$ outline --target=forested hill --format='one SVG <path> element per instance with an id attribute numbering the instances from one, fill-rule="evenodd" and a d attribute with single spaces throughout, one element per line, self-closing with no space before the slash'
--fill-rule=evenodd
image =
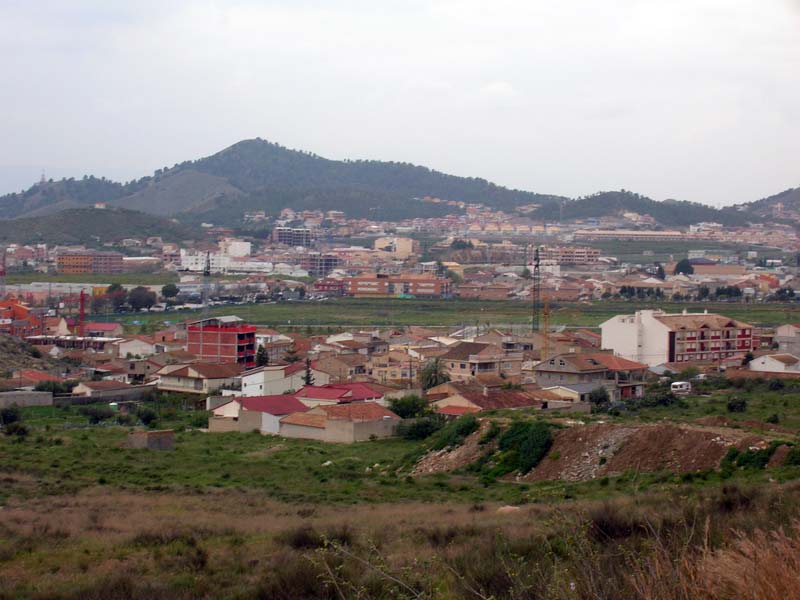
<path id="1" fill-rule="evenodd" d="M 544 207 L 536 213 L 536 217 L 551 221 L 558 221 L 560 211 L 564 220 L 596 218 L 630 212 L 651 216 L 662 226 L 686 226 L 700 222 L 717 222 L 727 225 L 745 225 L 753 216 L 731 209 L 720 210 L 703 204 L 674 200 L 656 201 L 641 195 L 626 191 L 617 192 L 602 192 L 586 197 L 565 202 L 562 207 L 555 205 Z"/>
<path id="2" fill-rule="evenodd" d="M 777 212 L 784 211 L 791 211 L 800 212 L 800 187 L 785 190 L 777 194 L 749 203 L 735 207 L 740 211 L 764 217 L 773 217 Z"/>
<path id="3" fill-rule="evenodd" d="M 469 203 L 473 202 L 508 211 L 531 203 L 541 206 L 532 218 L 554 222 L 562 214 L 565 219 L 608 216 L 627 211 L 651 215 L 663 226 L 681 226 L 703 221 L 715 221 L 730 225 L 741 225 L 750 220 L 763 220 L 762 210 L 748 210 L 748 206 L 719 210 L 701 204 L 669 200 L 660 202 L 629 192 L 605 192 L 573 200 L 563 197 L 509 189 L 479 178 L 453 176 L 409 163 L 351 160 L 330 160 L 311 153 L 289 149 L 260 139 L 239 142 L 211 156 L 157 170 L 153 175 L 125 183 L 92 177 L 38 183 L 25 192 L 0 197 L 0 219 L 45 216 L 62 210 L 91 206 L 98 202 L 160 216 L 178 217 L 181 221 L 190 223 L 211 222 L 220 225 L 235 225 L 246 211 L 262 210 L 275 216 L 284 206 L 299 209 L 341 210 L 350 217 L 391 220 L 459 213 L 459 208 L 441 203 L 424 202 L 420 199 L 427 196 Z"/>
<path id="4" fill-rule="evenodd" d="M 160 215 L 182 215 L 182 219 L 207 220 L 222 223 L 240 217 L 243 210 L 264 210 L 272 214 L 287 206 L 302 209 L 338 209 L 353 217 L 396 219 L 442 215 L 460 211 L 447 205 L 426 203 L 414 199 L 429 196 L 468 202 L 478 202 L 504 209 L 531 203 L 544 204 L 558 202 L 558 197 L 508 189 L 479 178 L 458 177 L 406 163 L 371 161 L 329 160 L 310 153 L 293 150 L 259 139 L 241 141 L 214 155 L 156 171 L 153 176 L 125 184 L 90 177 L 37 184 L 25 192 L 0 197 L 0 218 L 39 215 L 102 201 L 118 206 Z"/>
<path id="5" fill-rule="evenodd" d="M 58 213 L 40 217 L 30 217 L 11 220 L 0 220 L 0 243 L 17 242 L 17 243 L 82 244 L 93 247 L 98 247 L 105 242 L 118 242 L 127 238 L 142 238 L 157 236 L 168 242 L 177 242 L 201 238 L 205 236 L 199 228 L 178 224 L 161 217 L 123 209 L 99 209 L 81 208 L 64 210 Z"/>

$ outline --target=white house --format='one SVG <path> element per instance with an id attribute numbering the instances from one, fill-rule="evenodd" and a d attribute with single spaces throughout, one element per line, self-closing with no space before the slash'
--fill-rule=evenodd
<path id="1" fill-rule="evenodd" d="M 749 369 L 753 371 L 769 373 L 796 373 L 800 376 L 800 358 L 791 354 L 773 354 L 758 357 L 749 362 Z"/>
<path id="2" fill-rule="evenodd" d="M 800 324 L 785 324 L 776 328 L 775 340 L 778 344 L 778 348 L 781 353 L 800 354 Z"/>
<path id="3" fill-rule="evenodd" d="M 133 336 L 117 341 L 112 344 L 113 351 L 117 357 L 125 358 L 129 356 L 142 358 L 156 354 L 156 344 L 143 336 Z"/>
<path id="4" fill-rule="evenodd" d="M 300 390 L 305 384 L 305 373 L 306 367 L 303 361 L 290 364 L 278 365 L 269 365 L 253 369 L 243 374 L 241 378 L 241 396 L 249 397 L 273 395 L 279 395 L 291 390 Z M 315 385 L 324 385 L 330 383 L 330 374 L 317 370 L 312 361 L 311 372 Z"/>

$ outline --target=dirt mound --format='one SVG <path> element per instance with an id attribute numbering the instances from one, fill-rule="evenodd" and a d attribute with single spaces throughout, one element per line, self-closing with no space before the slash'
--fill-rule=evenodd
<path id="1" fill-rule="evenodd" d="M 783 466 L 790 451 L 791 451 L 791 447 L 786 445 L 779 445 L 775 450 L 768 463 L 768 468 L 773 468 Z"/>
<path id="2" fill-rule="evenodd" d="M 55 360 L 43 355 L 28 344 L 17 339 L 6 335 L 0 335 L 0 364 L 5 371 L 11 371 L 23 368 L 48 370 L 58 364 Z M 35 356 L 38 352 L 39 356 Z"/>
<path id="3" fill-rule="evenodd" d="M 755 420 L 743 420 L 739 421 L 730 419 L 722 415 L 715 415 L 700 418 L 693 421 L 696 423 L 702 425 L 718 427 L 732 427 L 734 426 L 742 428 L 779 433 L 794 434 L 795 431 L 778 425 Z"/>
<path id="4" fill-rule="evenodd" d="M 603 466 L 600 462 L 605 462 L 611 459 L 625 441 L 636 431 L 635 427 L 628 427 L 609 424 L 594 424 L 574 427 L 557 431 L 553 444 L 548 454 L 533 471 L 521 479 L 528 480 L 547 480 L 560 479 L 570 481 L 583 481 L 596 477 Z"/>
<path id="5" fill-rule="evenodd" d="M 481 445 L 479 442 L 492 423 L 488 420 L 482 420 L 480 424 L 478 430 L 467 436 L 461 445 L 453 449 L 447 448 L 441 450 L 429 452 L 419 460 L 412 471 L 412 475 L 421 475 L 452 471 L 469 465 L 477 461 L 484 453 L 494 450 L 496 446 L 496 442 Z"/>
<path id="6" fill-rule="evenodd" d="M 533 481 L 550 480 L 585 481 L 599 476 L 620 474 L 630 469 L 647 472 L 667 470 L 679 473 L 701 471 L 707 469 L 717 468 L 730 447 L 735 446 L 740 449 L 765 445 L 762 439 L 733 429 L 729 432 L 667 424 L 626 426 L 605 423 L 580 426 L 558 432 L 548 456 L 523 479 Z"/>

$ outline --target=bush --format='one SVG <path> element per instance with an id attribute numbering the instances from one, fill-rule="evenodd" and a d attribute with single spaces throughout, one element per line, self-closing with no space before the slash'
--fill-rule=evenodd
<path id="1" fill-rule="evenodd" d="M 778 391 L 784 389 L 785 386 L 784 381 L 778 378 L 772 378 L 768 383 L 768 389 L 771 391 Z"/>
<path id="2" fill-rule="evenodd" d="M 800 447 L 794 445 L 787 454 L 783 465 L 790 466 L 800 466 Z"/>
<path id="3" fill-rule="evenodd" d="M 403 419 L 418 417 L 426 415 L 431 411 L 430 406 L 427 400 L 415 395 L 412 395 L 390 400 L 389 409 Z"/>
<path id="4" fill-rule="evenodd" d="M 124 426 L 130 426 L 135 424 L 135 419 L 133 415 L 127 414 L 119 414 L 116 419 L 118 424 Z"/>
<path id="5" fill-rule="evenodd" d="M 107 407 L 88 406 L 84 406 L 79 409 L 79 414 L 86 416 L 91 424 L 97 424 L 105 420 L 112 418 L 115 414 L 113 410 Z"/>
<path id="6" fill-rule="evenodd" d="M 439 450 L 451 446 L 457 446 L 463 443 L 464 439 L 469 435 L 478 429 L 478 418 L 473 414 L 466 414 L 445 425 L 435 436 L 432 446 L 433 450 Z"/>
<path id="7" fill-rule="evenodd" d="M 731 396 L 727 402 L 727 411 L 733 413 L 744 413 L 747 409 L 747 399 L 739 396 Z"/>
<path id="8" fill-rule="evenodd" d="M 19 438 L 25 438 L 29 433 L 30 429 L 20 421 L 15 421 L 8 424 L 4 427 L 4 433 L 8 436 L 15 436 Z"/>
<path id="9" fill-rule="evenodd" d="M 772 424 L 777 424 L 781 421 L 778 414 L 773 414 L 768 417 L 767 416 L 766 422 Z"/>
<path id="10" fill-rule="evenodd" d="M 408 440 L 421 440 L 429 437 L 443 427 L 444 423 L 444 418 L 442 415 L 435 414 L 400 423 L 398 427 L 398 435 Z"/>
<path id="11" fill-rule="evenodd" d="M 15 405 L 6 408 L 0 409 L 0 425 L 8 425 L 16 422 L 21 421 L 21 413 L 19 408 Z"/>
<path id="12" fill-rule="evenodd" d="M 158 417 L 157 413 L 151 408 L 147 407 L 141 407 L 137 412 L 137 416 L 145 426 L 149 426 L 153 425 L 157 421 Z"/>
<path id="13" fill-rule="evenodd" d="M 546 423 L 538 421 L 516 421 L 500 437 L 498 443 L 499 449 L 502 453 L 496 475 L 517 471 L 525 474 L 538 465 L 550 449 L 553 440 L 550 428 Z"/>

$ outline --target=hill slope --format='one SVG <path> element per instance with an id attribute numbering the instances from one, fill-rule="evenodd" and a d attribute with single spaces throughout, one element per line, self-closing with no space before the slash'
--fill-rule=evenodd
<path id="1" fill-rule="evenodd" d="M 0 221 L 0 243 L 12 242 L 23 243 L 47 242 L 49 244 L 85 244 L 91 247 L 103 242 L 117 242 L 126 238 L 139 238 L 159 235 L 165 241 L 178 241 L 199 238 L 203 233 L 190 226 L 178 224 L 163 218 L 134 211 L 119 209 L 70 208 L 57 213 L 35 218 L 31 217 Z"/>
<path id="2" fill-rule="evenodd" d="M 313 154 L 289 149 L 260 139 L 241 141 L 209 157 L 179 164 L 128 184 L 121 184 L 91 177 L 38 184 L 24 192 L 0 197 L 0 217 L 10 218 L 41 215 L 102 201 L 120 207 L 161 215 L 181 215 L 188 220 L 212 220 L 217 223 L 230 223 L 246 210 L 263 210 L 275 214 L 286 206 L 302 209 L 338 209 L 353 217 L 396 219 L 420 216 L 434 216 L 457 212 L 453 207 L 421 202 L 415 198 L 431 196 L 468 202 L 481 202 L 499 208 L 510 209 L 521 204 L 557 202 L 558 197 L 507 189 L 482 179 L 458 177 L 406 163 L 371 161 L 340 161 L 326 159 Z"/>
<path id="3" fill-rule="evenodd" d="M 287 206 L 297 209 L 343 210 L 349 217 L 394 220 L 415 217 L 430 217 L 459 212 L 456 207 L 423 202 L 418 198 L 429 196 L 464 202 L 478 202 L 497 209 L 510 211 L 522 205 L 537 204 L 543 207 L 533 215 L 537 220 L 557 221 L 561 202 L 564 218 L 599 217 L 630 211 L 651 215 L 663 226 L 679 226 L 701 221 L 716 221 L 731 225 L 743 225 L 749 220 L 763 220 L 769 211 L 759 209 L 760 203 L 769 203 L 774 197 L 741 207 L 719 210 L 701 204 L 671 200 L 659 202 L 628 192 L 605 192 L 574 200 L 562 197 L 505 188 L 479 178 L 458 177 L 408 163 L 361 160 L 331 160 L 307 152 L 292 150 L 258 138 L 239 142 L 211 156 L 158 170 L 152 175 L 125 184 L 89 177 L 36 184 L 27 191 L 0 197 L 0 218 L 42 216 L 99 202 L 162 216 L 177 216 L 188 222 L 209 221 L 218 224 L 234 225 L 245 211 L 262 210 L 274 215 Z M 800 195 L 799 190 L 788 190 L 785 194 Z"/>
<path id="4" fill-rule="evenodd" d="M 777 217 L 782 214 L 786 217 L 790 217 L 786 212 L 791 212 L 800 213 L 800 187 L 795 188 L 791 188 L 777 194 L 749 203 L 733 207 L 739 211 L 765 218 Z"/>
<path id="5" fill-rule="evenodd" d="M 673 200 L 657 201 L 631 192 L 621 191 L 619 192 L 602 192 L 588 197 L 565 202 L 561 208 L 556 205 L 547 206 L 537 211 L 536 217 L 552 221 L 558 220 L 561 209 L 564 220 L 583 218 L 597 218 L 631 212 L 651 215 L 660 225 L 671 226 L 684 226 L 705 221 L 719 222 L 726 225 L 744 225 L 755 216 L 729 209 L 718 209 L 698 203 Z"/>

